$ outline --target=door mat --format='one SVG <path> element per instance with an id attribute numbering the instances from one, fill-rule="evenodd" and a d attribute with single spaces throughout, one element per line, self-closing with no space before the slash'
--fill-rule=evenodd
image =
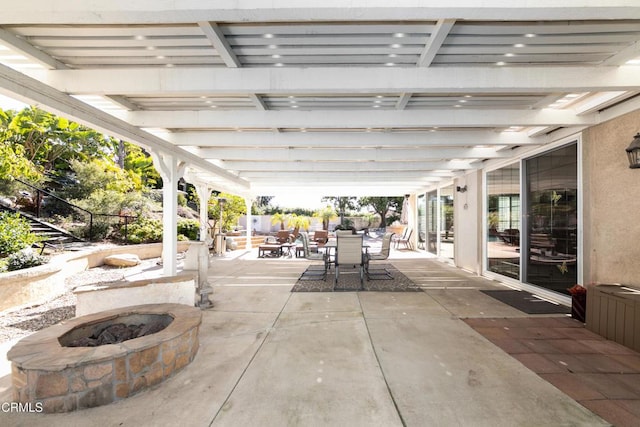
<path id="1" fill-rule="evenodd" d="M 548 301 L 541 299 L 526 291 L 510 290 L 480 290 L 485 294 L 519 310 L 528 314 L 570 314 L 570 307 L 552 303 Z"/>

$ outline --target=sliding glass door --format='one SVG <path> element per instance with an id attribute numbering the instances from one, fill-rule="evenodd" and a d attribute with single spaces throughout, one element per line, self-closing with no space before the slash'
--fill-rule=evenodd
<path id="1" fill-rule="evenodd" d="M 525 281 L 557 292 L 566 293 L 567 289 L 577 283 L 578 269 L 577 260 L 578 234 L 578 179 L 577 143 L 569 145 L 524 161 L 526 190 L 526 239 L 527 245 L 523 253 L 525 265 Z"/>
<path id="2" fill-rule="evenodd" d="M 487 270 L 493 272 L 516 279 L 520 279 L 520 253 L 521 209 L 520 186 L 520 169 L 519 162 L 487 173 L 486 177 L 487 187 Z"/>

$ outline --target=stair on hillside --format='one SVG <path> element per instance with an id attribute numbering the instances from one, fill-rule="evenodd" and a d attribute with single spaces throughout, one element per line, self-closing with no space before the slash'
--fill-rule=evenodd
<path id="1" fill-rule="evenodd" d="M 81 241 L 80 239 L 75 237 L 65 230 L 40 220 L 28 214 L 12 208 L 0 204 L 0 211 L 7 211 L 17 213 L 28 221 L 32 232 L 38 236 L 40 241 L 46 245 L 44 246 L 59 247 L 69 243 Z"/>

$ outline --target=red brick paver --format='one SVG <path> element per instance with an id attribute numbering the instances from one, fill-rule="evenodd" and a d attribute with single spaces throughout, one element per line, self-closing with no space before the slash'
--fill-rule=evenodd
<path id="1" fill-rule="evenodd" d="M 618 427 L 633 426 L 640 426 L 640 354 L 615 342 L 609 341 L 584 328 L 583 324 L 567 317 L 528 317 L 524 318 L 466 319 L 466 323 L 497 346 L 518 360 L 525 366 L 587 408 L 607 421 Z"/>

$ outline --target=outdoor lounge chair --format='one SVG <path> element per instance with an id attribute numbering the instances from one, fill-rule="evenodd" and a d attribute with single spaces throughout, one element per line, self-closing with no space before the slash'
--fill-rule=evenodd
<path id="1" fill-rule="evenodd" d="M 378 261 L 387 260 L 390 254 L 390 249 L 392 237 L 395 233 L 389 232 L 384 234 L 382 241 L 382 247 L 379 253 L 367 253 L 365 257 L 365 270 L 368 280 L 393 279 L 393 277 L 388 270 L 384 268 L 380 269 L 370 269 L 370 261 Z"/>
<path id="2" fill-rule="evenodd" d="M 363 288 L 364 270 L 364 262 L 365 258 L 362 252 L 363 244 L 363 235 L 346 235 L 338 234 L 335 260 L 335 270 L 336 268 L 334 287 L 338 284 L 340 271 L 340 267 L 343 266 L 350 265 L 359 266 L 360 282 L 360 288 Z"/>

